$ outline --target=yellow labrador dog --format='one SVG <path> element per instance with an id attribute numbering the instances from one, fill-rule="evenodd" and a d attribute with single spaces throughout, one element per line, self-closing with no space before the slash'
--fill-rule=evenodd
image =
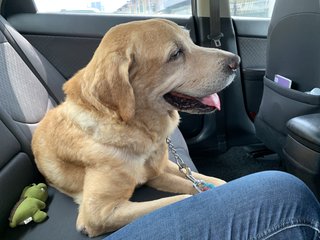
<path id="1" fill-rule="evenodd" d="M 113 28 L 105 35 L 90 62 L 64 85 L 66 99 L 62 104 L 48 112 L 35 132 L 32 143 L 37 166 L 50 185 L 73 198 L 80 205 L 76 228 L 92 237 L 115 230 L 137 218 L 159 208 L 186 198 L 196 193 L 191 182 L 180 173 L 177 166 L 169 160 L 166 139 L 179 124 L 179 116 L 177 110 L 193 113 L 210 113 L 221 106 L 217 93 L 231 83 L 240 60 L 238 56 L 221 50 L 198 47 L 192 42 L 187 31 L 170 21 L 157 19 L 143 21 L 138 21 L 119 25 Z M 138 203 L 129 201 L 136 187 L 143 183 L 160 190 L 183 194 L 156 200 Z M 193 172 L 195 177 L 220 186 L 225 181 Z"/>

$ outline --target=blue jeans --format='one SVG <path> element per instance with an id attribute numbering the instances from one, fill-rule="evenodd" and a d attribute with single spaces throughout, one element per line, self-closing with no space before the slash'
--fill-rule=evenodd
<path id="1" fill-rule="evenodd" d="M 148 240 L 183 239 L 212 239 L 220 240 L 265 239 L 280 240 L 320 239 L 320 204 L 305 184 L 293 176 L 286 173 L 274 171 L 267 171 L 246 176 L 206 192 L 201 193 L 182 201 L 160 209 L 140 218 L 109 236 L 104 240 L 123 239 L 144 239 Z"/>

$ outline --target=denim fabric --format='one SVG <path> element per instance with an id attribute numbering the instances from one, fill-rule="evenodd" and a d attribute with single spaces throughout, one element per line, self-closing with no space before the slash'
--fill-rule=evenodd
<path id="1" fill-rule="evenodd" d="M 293 176 L 286 173 L 274 171 L 267 171 L 246 176 L 209 191 L 202 193 L 185 200 L 160 209 L 140 218 L 107 237 L 106 240 L 123 239 L 144 239 L 148 240 L 181 239 L 189 239 L 240 240 L 244 239 L 257 240 L 265 239 L 280 240 L 320 239 L 320 204 L 303 182 Z"/>

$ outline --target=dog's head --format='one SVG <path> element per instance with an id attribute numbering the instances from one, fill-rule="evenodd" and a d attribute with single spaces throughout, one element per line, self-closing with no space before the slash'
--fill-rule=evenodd
<path id="1" fill-rule="evenodd" d="M 64 86 L 67 95 L 75 95 L 74 91 L 75 85 L 79 86 L 81 97 L 98 109 L 106 107 L 115 110 L 124 121 L 128 121 L 134 116 L 136 111 L 151 109 L 163 114 L 167 114 L 169 110 L 177 110 L 192 113 L 208 113 L 220 108 L 220 102 L 217 93 L 230 84 L 234 78 L 240 59 L 237 55 L 221 50 L 196 46 L 191 40 L 187 31 L 171 21 L 161 19 L 143 20 L 119 25 L 109 30 L 102 40 L 89 64 Z M 78 83 L 71 83 L 77 79 Z"/>

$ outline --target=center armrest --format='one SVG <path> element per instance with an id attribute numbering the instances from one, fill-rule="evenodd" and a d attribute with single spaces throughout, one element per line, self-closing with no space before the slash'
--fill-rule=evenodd
<path id="1" fill-rule="evenodd" d="M 320 113 L 315 113 L 317 114 L 312 114 L 300 116 L 290 119 L 287 124 L 288 133 L 297 140 L 306 146 L 318 152 L 320 152 Z"/>

